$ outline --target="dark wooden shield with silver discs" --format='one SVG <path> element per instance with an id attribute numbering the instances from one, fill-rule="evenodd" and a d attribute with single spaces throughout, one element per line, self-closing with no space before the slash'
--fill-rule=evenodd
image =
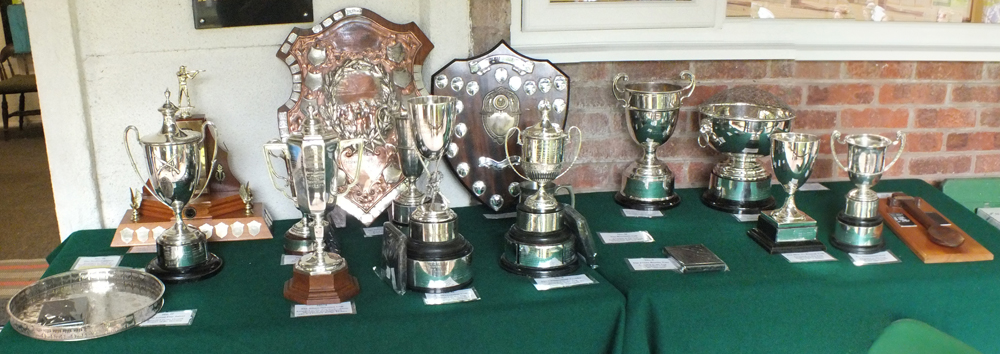
<path id="1" fill-rule="evenodd" d="M 288 101 L 278 109 L 279 133 L 283 140 L 292 132 L 299 131 L 304 118 L 301 105 L 314 99 L 322 117 L 339 135 L 340 139 L 363 138 L 365 142 L 361 172 L 357 182 L 345 196 L 337 199 L 337 205 L 367 226 L 386 209 L 397 193 L 396 187 L 402 182 L 402 175 L 394 147 L 397 138 L 389 107 L 399 107 L 403 98 L 419 95 L 425 91 L 419 75 L 423 62 L 433 46 L 420 29 L 413 22 L 401 25 L 390 22 L 369 10 L 361 8 L 347 8 L 333 14 L 310 29 L 294 28 L 276 55 L 287 64 L 292 75 L 292 92 Z M 338 176 L 351 181 L 358 156 L 357 151 L 349 150 L 340 153 Z"/>
<path id="2" fill-rule="evenodd" d="M 433 75 L 432 94 L 453 96 L 459 99 L 459 112 L 451 145 L 446 152 L 447 161 L 464 186 L 483 203 L 496 211 L 509 209 L 517 204 L 517 184 L 521 179 L 512 170 L 505 156 L 504 145 L 509 129 L 513 127 L 527 128 L 541 120 L 539 107 L 543 105 L 550 107 L 550 118 L 561 125 L 565 122 L 569 101 L 569 78 L 549 61 L 527 58 L 512 49 L 503 40 L 486 54 L 463 60 L 455 60 Z M 510 153 L 515 162 L 520 148 L 512 135 L 510 145 Z"/>

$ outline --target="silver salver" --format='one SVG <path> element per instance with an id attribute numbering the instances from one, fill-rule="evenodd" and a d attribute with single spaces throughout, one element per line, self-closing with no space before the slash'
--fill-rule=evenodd
<path id="1" fill-rule="evenodd" d="M 134 327 L 150 318 L 160 310 L 163 304 L 164 284 L 153 275 L 139 270 L 124 268 L 96 268 L 92 269 L 70 271 L 45 278 L 21 290 L 12 297 L 6 309 L 10 318 L 11 327 L 25 336 L 48 341 L 76 341 L 96 338 L 111 335 Z M 87 307 L 84 311 L 86 319 L 82 324 L 62 326 L 47 326 L 39 324 L 39 314 L 43 304 L 54 301 L 77 299 L 86 298 Z"/>

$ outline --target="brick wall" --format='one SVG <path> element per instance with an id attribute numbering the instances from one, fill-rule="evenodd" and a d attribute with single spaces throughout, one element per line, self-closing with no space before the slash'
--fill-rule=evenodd
<path id="1" fill-rule="evenodd" d="M 712 166 L 722 158 L 713 150 L 700 148 L 697 143 L 697 106 L 716 92 L 739 85 L 754 85 L 776 94 L 797 111 L 797 117 L 792 123 L 792 131 L 821 135 L 823 142 L 811 181 L 845 180 L 847 174 L 837 170 L 829 146 L 829 136 L 834 129 L 847 133 L 876 133 L 894 139 L 897 129 L 907 134 L 905 153 L 886 175 L 890 178 L 919 178 L 933 182 L 955 177 L 1000 176 L 1000 62 L 803 62 L 783 60 L 753 61 L 672 61 L 575 63 L 558 65 L 571 79 L 571 94 L 567 126 L 578 125 L 586 136 L 577 166 L 560 183 L 572 183 L 577 191 L 614 190 L 619 187 L 622 170 L 642 153 L 628 135 L 623 109 L 616 107 L 611 91 L 611 80 L 617 72 L 627 73 L 633 81 L 671 80 L 680 83 L 678 74 L 685 69 L 696 74 L 698 86 L 693 96 L 684 102 L 681 117 L 674 135 L 658 151 L 658 156 L 670 166 L 679 188 L 706 186 Z M 472 33 L 474 53 L 483 53 L 502 39 L 509 40 L 510 0 L 478 0 L 471 2 Z M 760 160 L 770 165 L 766 157 Z"/>

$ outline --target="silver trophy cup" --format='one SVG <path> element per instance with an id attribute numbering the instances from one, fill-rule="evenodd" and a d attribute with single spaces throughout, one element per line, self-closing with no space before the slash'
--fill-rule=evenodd
<path id="1" fill-rule="evenodd" d="M 301 131 L 290 135 L 284 143 L 274 141 L 264 144 L 266 161 L 273 184 L 278 185 L 278 179 L 269 156 L 274 152 L 284 157 L 290 172 L 287 179 L 291 192 L 281 189 L 286 196 L 294 201 L 301 212 L 307 216 L 307 229 L 315 245 L 311 253 L 304 255 L 294 266 L 293 278 L 285 284 L 284 297 L 296 302 L 308 304 L 333 303 L 346 301 L 358 293 L 357 280 L 349 274 L 346 260 L 336 253 L 326 252 L 324 238 L 326 223 L 323 216 L 340 195 L 346 194 L 357 181 L 361 170 L 364 153 L 364 139 L 353 139 L 339 140 L 335 133 L 327 129 L 324 122 L 317 113 L 315 107 L 310 105 L 307 109 L 308 115 Z M 358 160 L 352 177 L 340 173 L 339 163 L 346 151 Z"/>
<path id="2" fill-rule="evenodd" d="M 176 283 L 200 280 L 213 276 L 223 267 L 223 261 L 207 250 L 206 235 L 197 228 L 184 224 L 183 211 L 190 200 L 199 197 L 207 186 L 207 182 L 201 186 L 197 186 L 201 172 L 200 152 L 204 142 L 205 130 L 212 127 L 214 136 L 218 137 L 214 124 L 207 121 L 199 132 L 178 128 L 175 118 L 177 107 L 169 101 L 169 91 L 165 93 L 166 101 L 159 110 L 162 114 L 163 124 L 159 132 L 141 136 L 135 126 L 130 125 L 125 130 L 125 145 L 130 161 L 137 176 L 156 199 L 168 206 L 175 214 L 175 223 L 156 239 L 157 257 L 147 265 L 146 271 L 165 282 Z M 129 132 L 134 132 L 143 149 L 149 178 L 143 179 L 128 143 Z M 210 165 L 214 171 L 214 158 Z"/>
<path id="3" fill-rule="evenodd" d="M 389 212 L 390 220 L 400 225 L 408 225 L 410 216 L 416 208 L 426 202 L 425 194 L 417 186 L 417 179 L 425 172 L 421 160 L 421 156 L 417 149 L 416 140 L 414 129 L 415 124 L 407 113 L 401 111 L 394 119 L 397 135 L 397 142 L 394 147 L 399 158 L 401 170 L 404 180 L 400 187 L 401 191 L 393 201 Z"/>
<path id="4" fill-rule="evenodd" d="M 457 113 L 457 99 L 449 96 L 418 96 L 406 100 L 408 118 L 399 118 L 399 151 L 405 148 L 400 155 L 404 171 L 408 168 L 416 169 L 421 164 L 429 176 L 426 191 L 423 195 L 418 194 L 422 203 L 415 207 L 408 218 L 408 227 L 399 227 L 391 222 L 384 224 L 387 245 L 401 245 L 403 249 L 383 249 L 384 262 L 390 259 L 405 259 L 403 266 L 398 268 L 394 277 L 405 279 L 405 288 L 419 292 L 440 293 L 453 291 L 467 286 L 472 282 L 473 272 L 471 267 L 472 245 L 457 230 L 457 214 L 449 208 L 447 201 L 440 192 L 441 173 L 437 167 L 453 135 L 452 130 Z M 404 289 L 395 289 L 400 293 Z M 416 188 L 411 184 L 409 188 Z"/>
<path id="5" fill-rule="evenodd" d="M 567 162 L 563 157 L 571 135 L 549 120 L 547 107 L 542 106 L 542 121 L 522 131 L 515 127 L 510 129 L 508 135 L 518 132 L 518 142 L 521 146 L 520 164 L 523 173 L 514 168 L 515 173 L 537 186 L 532 193 L 522 192 L 522 199 L 517 208 L 517 220 L 505 236 L 506 246 L 500 261 L 501 267 L 511 273 L 533 277 L 559 276 L 571 273 L 579 267 L 574 246 L 578 237 L 564 225 L 565 207 L 555 199 L 554 193 L 557 188 L 549 188 L 553 181 L 568 171 L 578 158 L 582 141 L 582 131 L 577 127 L 568 128 L 569 133 L 576 129 L 578 134 L 576 152 L 572 161 Z M 509 143 L 505 143 L 507 161 L 512 161 L 509 154 Z"/>
<path id="6" fill-rule="evenodd" d="M 762 212 L 756 227 L 747 233 L 770 253 L 803 252 L 825 250 L 825 246 L 816 239 L 817 229 L 815 220 L 798 209 L 795 203 L 795 193 L 811 175 L 818 152 L 820 140 L 816 135 L 796 133 L 776 133 L 771 135 L 771 144 L 770 149 L 772 170 L 776 179 L 789 195 L 781 208 Z"/>
<path id="7" fill-rule="evenodd" d="M 683 100 L 691 96 L 695 88 L 695 76 L 687 71 L 683 71 L 680 76 L 690 81 L 685 87 L 660 82 L 650 82 L 622 83 L 628 81 L 628 76 L 624 74 L 617 74 L 612 83 L 612 90 L 621 107 L 625 108 L 630 134 L 633 140 L 643 148 L 643 155 L 627 167 L 621 188 L 615 196 L 616 203 L 631 209 L 650 210 L 664 210 L 677 206 L 680 202 L 679 196 L 673 191 L 674 183 L 674 176 L 668 167 L 656 158 L 656 149 L 666 142 L 674 132 Z"/>
<path id="8" fill-rule="evenodd" d="M 840 131 L 834 131 L 831 137 L 831 150 L 836 157 L 836 143 L 847 144 L 847 166 L 842 164 L 839 159 L 835 159 L 838 166 L 848 173 L 850 180 L 858 186 L 847 194 L 845 210 L 839 213 L 837 218 L 838 224 L 831 240 L 831 245 L 849 253 L 873 253 L 883 250 L 885 245 L 881 235 L 883 220 L 878 213 L 878 195 L 871 188 L 880 180 L 883 173 L 893 166 L 903 152 L 905 144 L 905 135 L 901 132 L 897 132 L 897 139 L 893 141 L 880 135 L 868 134 L 858 134 L 841 137 Z M 889 163 L 885 165 L 885 154 L 890 145 L 899 145 L 896 155 Z"/>

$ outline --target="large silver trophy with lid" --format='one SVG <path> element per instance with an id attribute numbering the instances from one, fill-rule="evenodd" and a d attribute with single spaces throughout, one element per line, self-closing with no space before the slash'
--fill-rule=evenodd
<path id="1" fill-rule="evenodd" d="M 309 105 L 302 130 L 291 134 L 285 142 L 273 141 L 264 144 L 265 156 L 272 180 L 276 185 L 278 177 L 271 163 L 270 155 L 274 152 L 283 157 L 288 165 L 290 174 L 287 179 L 293 192 L 289 193 L 282 190 L 285 195 L 295 201 L 300 211 L 307 216 L 307 229 L 315 245 L 312 251 L 301 258 L 294 266 L 292 278 L 284 284 L 284 296 L 291 301 L 304 304 L 326 304 L 347 301 L 360 292 L 356 278 L 350 275 L 346 260 L 338 254 L 325 251 L 324 235 L 327 224 L 323 216 L 338 197 L 344 194 L 357 182 L 364 150 L 364 139 L 341 140 L 332 130 L 328 129 L 314 106 Z M 354 176 L 347 176 L 341 172 L 339 165 L 346 155 L 357 159 Z"/>
<path id="2" fill-rule="evenodd" d="M 770 253 L 804 252 L 825 250 L 825 245 L 816 239 L 817 228 L 815 219 L 800 211 L 795 204 L 795 193 L 811 175 L 817 157 L 820 140 L 818 136 L 812 134 L 792 133 L 776 133 L 771 135 L 771 163 L 773 172 L 778 182 L 789 195 L 780 209 L 762 211 L 757 223 L 757 227 L 748 231 L 748 235 Z"/>
<path id="3" fill-rule="evenodd" d="M 700 196 L 703 203 L 712 208 L 734 214 L 756 214 L 763 210 L 774 208 L 775 201 L 770 192 L 771 176 L 757 160 L 757 156 L 766 156 L 770 150 L 770 134 L 778 132 L 788 132 L 791 119 L 795 117 L 790 107 L 770 93 L 750 86 L 740 86 L 722 91 L 714 95 L 699 106 L 701 115 L 698 144 L 703 147 L 709 147 L 726 155 L 726 159 L 713 168 L 708 189 Z"/>
<path id="4" fill-rule="evenodd" d="M 203 186 L 197 186 L 203 166 L 199 160 L 206 131 L 210 126 L 218 142 L 218 135 L 212 122 L 205 122 L 200 132 L 178 128 L 176 120 L 177 106 L 170 102 L 170 94 L 167 90 L 165 103 L 159 110 L 162 115 L 163 124 L 159 132 L 140 137 L 138 129 L 130 124 L 125 130 L 125 145 L 131 163 L 136 174 L 155 198 L 169 207 L 175 214 L 176 222 L 156 239 L 157 258 L 147 264 L 146 271 L 165 282 L 176 283 L 200 280 L 213 276 L 223 267 L 223 261 L 207 250 L 206 235 L 197 228 L 183 223 L 184 210 L 189 201 L 201 195 L 208 185 L 207 180 Z M 143 179 L 129 147 L 128 138 L 130 131 L 134 132 L 144 150 L 149 184 Z M 214 169 L 215 163 L 214 159 L 209 165 Z"/>
<path id="5" fill-rule="evenodd" d="M 905 136 L 901 131 L 896 133 L 897 138 L 894 142 L 883 136 L 872 134 L 857 134 L 841 137 L 841 133 L 835 130 L 831 136 L 831 148 L 838 166 L 848 173 L 850 180 L 858 186 L 847 194 L 845 210 L 840 212 L 837 217 L 838 224 L 830 241 L 833 246 L 846 252 L 855 253 L 874 253 L 884 250 L 885 243 L 881 236 L 884 221 L 878 212 L 878 194 L 871 189 L 880 179 L 883 173 L 893 166 L 902 154 L 905 144 Z M 847 166 L 843 165 L 836 156 L 836 142 L 847 145 Z M 899 145 L 896 155 L 889 163 L 885 165 L 885 154 L 890 145 Z"/>
<path id="6" fill-rule="evenodd" d="M 420 292 L 435 293 L 450 292 L 467 286 L 472 282 L 473 272 L 471 266 L 472 245 L 457 230 L 457 214 L 449 208 L 447 201 L 440 192 L 441 173 L 438 169 L 442 157 L 452 138 L 453 126 L 457 113 L 457 99 L 449 96 L 420 96 L 406 100 L 407 111 L 396 118 L 401 164 L 405 170 L 409 164 L 414 169 L 421 164 L 428 175 L 428 180 L 425 195 L 429 197 L 407 216 L 408 226 L 394 223 L 398 218 L 384 224 L 385 234 L 383 260 L 387 267 L 378 272 L 400 293 L 407 289 Z M 415 188 L 414 184 L 408 183 L 408 188 Z"/>
<path id="7" fill-rule="evenodd" d="M 542 121 L 522 131 L 515 127 L 509 130 L 508 137 L 516 131 L 521 149 L 519 164 L 523 173 L 514 168 L 515 173 L 532 183 L 522 183 L 522 199 L 518 205 L 516 222 L 506 234 L 504 252 L 500 260 L 501 267 L 511 273 L 533 277 L 560 276 L 574 272 L 578 267 L 576 250 L 574 246 L 578 238 L 564 223 L 568 207 L 557 200 L 554 195 L 557 188 L 552 181 L 569 171 L 578 157 L 582 143 L 582 131 L 577 127 L 570 127 L 568 132 L 577 131 L 576 152 L 572 161 L 567 162 L 563 156 L 571 135 L 549 120 L 549 106 L 540 105 Z M 508 138 L 505 147 L 507 160 L 511 161 Z"/>
<path id="8" fill-rule="evenodd" d="M 638 82 L 619 84 L 628 81 L 628 76 L 620 73 L 613 79 L 612 90 L 621 107 L 626 108 L 627 120 L 630 128 L 629 132 L 634 141 L 643 148 L 643 156 L 629 165 L 623 177 L 621 190 L 614 197 L 617 203 L 630 209 L 651 210 L 663 210 L 672 208 L 680 204 L 680 198 L 674 191 L 674 176 L 668 167 L 656 158 L 656 149 L 666 142 L 674 132 L 683 100 L 691 95 L 696 87 L 694 74 L 684 70 L 680 76 L 690 81 L 685 87 L 660 82 Z"/>

